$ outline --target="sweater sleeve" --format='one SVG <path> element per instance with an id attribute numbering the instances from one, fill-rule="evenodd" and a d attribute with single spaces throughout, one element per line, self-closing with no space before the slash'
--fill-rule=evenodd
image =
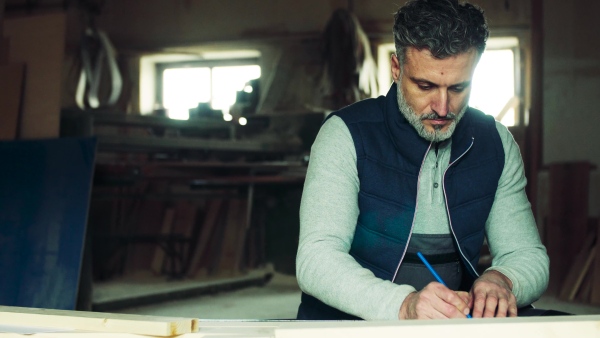
<path id="1" fill-rule="evenodd" d="M 492 265 L 488 270 L 497 270 L 509 278 L 513 284 L 513 291 L 519 307 L 530 304 L 541 296 L 547 287 L 549 275 L 549 260 L 545 248 L 541 242 L 530 205 L 525 192 L 526 181 L 523 164 L 518 146 L 506 127 L 497 122 L 496 125 L 504 146 L 505 156 L 505 165 L 501 176 L 493 205 L 486 224 L 486 235 L 491 254 L 493 258 Z"/>
<path id="2" fill-rule="evenodd" d="M 312 147 L 300 208 L 300 236 L 296 264 L 297 280 L 302 291 L 317 298 L 327 304 L 344 312 L 369 320 L 397 320 L 400 307 L 406 296 L 416 289 L 407 285 L 399 285 L 375 277 L 371 271 L 360 266 L 349 253 L 354 234 L 359 211 L 358 202 L 359 181 L 356 165 L 356 153 L 350 132 L 341 118 L 334 116 L 324 123 Z"/>

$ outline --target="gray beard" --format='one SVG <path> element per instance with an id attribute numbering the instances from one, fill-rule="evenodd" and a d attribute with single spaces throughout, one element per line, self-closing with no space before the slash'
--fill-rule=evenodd
<path id="1" fill-rule="evenodd" d="M 466 104 L 458 114 L 448 112 L 446 118 L 452 120 L 446 131 L 442 131 L 442 126 L 435 126 L 433 131 L 426 130 L 423 120 L 428 119 L 435 119 L 440 117 L 434 112 L 432 112 L 425 114 L 419 116 L 407 102 L 403 95 L 401 88 L 401 83 L 397 83 L 397 98 L 399 109 L 402 114 L 405 118 L 415 129 L 420 136 L 430 142 L 440 142 L 449 139 L 452 135 L 457 125 L 464 114 L 468 106 Z"/>

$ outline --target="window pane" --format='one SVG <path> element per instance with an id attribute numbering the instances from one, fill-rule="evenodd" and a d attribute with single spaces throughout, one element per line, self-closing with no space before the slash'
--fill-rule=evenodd
<path id="1" fill-rule="evenodd" d="M 485 113 L 497 117 L 503 110 L 507 110 L 500 121 L 507 126 L 515 126 L 515 111 L 510 105 L 518 101 L 514 100 L 515 92 L 515 83 L 514 54 L 512 49 L 503 49 L 499 50 L 485 50 L 474 73 L 471 94 L 469 105 L 473 107 L 481 110 Z"/>
<path id="2" fill-rule="evenodd" d="M 168 111 L 168 116 L 177 119 L 189 119 L 189 109 L 197 106 L 199 102 L 210 102 L 211 93 L 210 68 L 173 68 L 164 70 L 163 75 L 163 105 Z"/>
<path id="3" fill-rule="evenodd" d="M 213 85 L 212 108 L 218 110 L 223 110 L 224 115 L 228 113 L 231 105 L 235 104 L 236 98 L 236 92 L 244 89 L 244 85 L 250 80 L 259 78 L 261 74 L 261 68 L 257 65 L 248 65 L 245 66 L 214 67 L 213 70 L 212 85 Z"/>

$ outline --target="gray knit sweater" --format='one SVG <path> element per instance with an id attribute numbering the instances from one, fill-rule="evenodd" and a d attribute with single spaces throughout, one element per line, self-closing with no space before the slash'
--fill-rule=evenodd
<path id="1" fill-rule="evenodd" d="M 298 282 L 303 291 L 344 312 L 369 320 L 397 320 L 400 307 L 406 296 L 415 290 L 411 285 L 399 285 L 375 277 L 371 271 L 362 267 L 348 254 L 352 242 L 359 210 L 357 200 L 359 185 L 356 163 L 356 152 L 350 132 L 341 118 L 333 116 L 322 127 L 311 149 L 311 155 L 305 182 L 300 211 L 300 235 L 296 266 Z M 549 262 L 545 247 L 541 244 L 538 232 L 525 191 L 526 180 L 519 149 L 512 136 L 504 125 L 496 123 L 505 151 L 505 164 L 490 214 L 485 225 L 486 237 L 493 259 L 491 269 L 497 270 L 511 279 L 518 306 L 527 305 L 539 298 L 547 287 Z M 447 168 L 450 156 L 450 140 L 439 146 L 437 155 L 431 150 L 427 155 L 421 171 L 418 193 L 418 204 L 413 232 L 419 234 L 449 234 L 450 230 L 441 185 L 443 172 Z"/>

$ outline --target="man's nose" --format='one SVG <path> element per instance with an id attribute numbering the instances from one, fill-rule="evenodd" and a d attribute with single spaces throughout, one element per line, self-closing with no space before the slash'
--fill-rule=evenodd
<path id="1" fill-rule="evenodd" d="M 441 117 L 445 117 L 448 113 L 448 109 L 449 105 L 448 100 L 448 96 L 446 91 L 442 89 L 439 89 L 438 93 L 436 93 L 436 97 L 435 97 L 433 102 L 432 103 L 432 109 Z"/>

